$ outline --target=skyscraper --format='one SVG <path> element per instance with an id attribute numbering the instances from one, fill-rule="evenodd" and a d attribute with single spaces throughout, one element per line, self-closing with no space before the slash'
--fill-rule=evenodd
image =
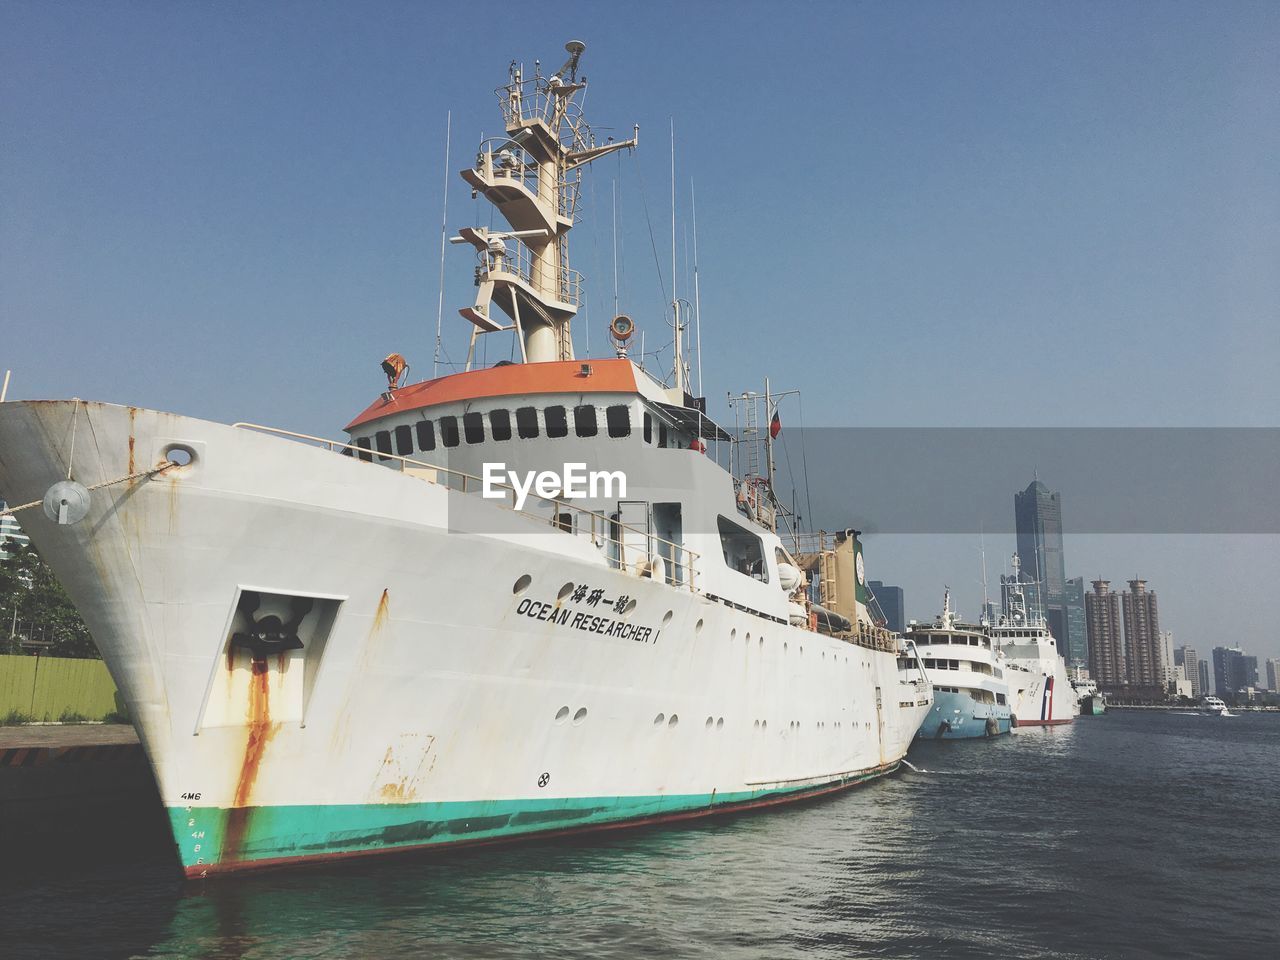
<path id="1" fill-rule="evenodd" d="M 1025 577 L 1044 584 L 1041 597 L 1044 613 L 1050 628 L 1061 649 L 1068 646 L 1068 630 L 1065 607 L 1066 581 L 1063 548 L 1061 503 L 1059 494 L 1051 491 L 1036 478 L 1024 491 L 1015 494 L 1015 515 L 1018 551 Z"/>
<path id="2" fill-rule="evenodd" d="M 1247 656 L 1237 644 L 1231 648 L 1217 647 L 1213 650 L 1215 693 L 1220 697 L 1226 698 L 1242 691 L 1248 687 L 1257 685 L 1257 657 Z"/>
<path id="3" fill-rule="evenodd" d="M 1186 645 L 1174 649 L 1174 664 L 1184 666 L 1185 675 L 1192 685 L 1192 696 L 1198 698 L 1202 696 L 1207 692 L 1201 684 L 1201 663 L 1194 648 Z"/>
<path id="4" fill-rule="evenodd" d="M 1280 692 L 1280 659 L 1271 658 L 1266 660 L 1265 664 L 1266 674 L 1266 685 L 1268 690 L 1275 692 Z"/>
<path id="5" fill-rule="evenodd" d="M 899 633 L 905 632 L 905 614 L 904 593 L 901 587 L 886 585 L 880 581 L 868 581 L 867 586 L 876 600 L 886 618 L 886 626 L 892 631 Z"/>
<path id="6" fill-rule="evenodd" d="M 1087 636 L 1087 619 L 1085 605 L 1085 588 L 1083 576 L 1066 580 L 1065 603 L 1066 636 L 1063 640 L 1063 654 L 1068 664 L 1077 663 L 1087 665 L 1089 661 L 1089 646 Z"/>
<path id="7" fill-rule="evenodd" d="M 1198 667 L 1200 686 L 1200 691 L 1199 696 L 1203 697 L 1207 695 L 1211 689 L 1211 685 L 1209 667 L 1209 661 L 1205 659 L 1198 660 Z"/>
<path id="8" fill-rule="evenodd" d="M 1130 590 L 1122 594 L 1127 671 L 1129 682 L 1137 686 L 1152 687 L 1163 685 L 1164 666 L 1155 593 L 1146 591 L 1146 580 L 1135 579 L 1128 582 Z"/>
<path id="9" fill-rule="evenodd" d="M 1109 581 L 1099 579 L 1092 582 L 1093 592 L 1085 596 L 1085 603 L 1088 638 L 1089 665 L 1091 677 L 1101 686 L 1119 686 L 1127 682 L 1126 660 L 1121 634 L 1119 596 L 1109 591 Z"/>

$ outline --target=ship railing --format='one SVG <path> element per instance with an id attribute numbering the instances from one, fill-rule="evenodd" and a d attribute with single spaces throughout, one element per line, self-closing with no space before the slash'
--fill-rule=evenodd
<path id="1" fill-rule="evenodd" d="M 516 141 L 505 137 L 488 138 L 480 144 L 474 169 L 486 180 L 495 183 L 505 180 L 521 185 L 535 196 L 539 196 L 539 166 L 535 158 Z"/>
<path id="2" fill-rule="evenodd" d="M 534 264 L 532 251 L 524 244 L 515 240 L 508 244 L 505 240 L 501 246 L 492 245 L 478 252 L 479 263 L 476 269 L 476 281 L 492 279 L 494 274 L 506 274 L 516 277 L 536 292 L 538 288 L 534 281 Z M 576 270 L 561 267 L 555 293 L 557 301 L 575 306 L 582 306 L 583 276 Z"/>
<path id="3" fill-rule="evenodd" d="M 233 427 L 313 444 L 333 452 L 372 464 L 376 456 L 381 468 L 392 468 L 458 493 L 477 495 L 486 490 L 500 492 L 502 496 L 489 498 L 495 505 L 546 523 L 555 531 L 588 538 L 601 551 L 610 567 L 639 578 L 651 579 L 699 593 L 696 581 L 701 554 L 681 544 L 659 537 L 651 532 L 559 498 L 541 496 L 531 490 L 527 492 L 522 506 L 516 507 L 518 496 L 514 485 L 492 481 L 488 483 L 476 476 L 409 457 L 315 436 L 247 422 L 237 422 Z"/>
<path id="4" fill-rule="evenodd" d="M 581 149 L 588 145 L 591 139 L 590 129 L 572 95 L 564 96 L 554 94 L 548 78 L 537 77 L 496 88 L 496 92 L 499 99 L 505 124 L 508 130 L 541 121 L 562 144 L 571 149 Z M 557 116 L 557 106 L 561 110 Z"/>

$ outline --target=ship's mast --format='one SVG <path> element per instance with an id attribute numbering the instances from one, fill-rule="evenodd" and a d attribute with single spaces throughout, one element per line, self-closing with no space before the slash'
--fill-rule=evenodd
<path id="1" fill-rule="evenodd" d="M 511 229 L 499 232 L 479 227 L 463 228 L 452 241 L 472 244 L 477 252 L 475 302 L 459 312 L 474 325 L 467 365 L 472 365 L 478 335 L 513 330 L 520 339 L 522 357 L 527 363 L 574 359 L 570 323 L 583 301 L 581 275 L 569 267 L 568 232 L 575 223 L 582 167 L 599 157 L 638 144 L 638 125 L 629 141 L 597 143 L 581 111 L 579 94 L 587 88 L 587 78 L 578 76 L 578 63 L 586 44 L 575 40 L 566 44 L 568 59 L 553 76 L 543 77 L 537 61 L 533 79 L 525 79 L 523 67 L 512 61 L 508 84 L 496 90 L 503 110 L 505 136 L 485 140 L 478 149 L 475 166 L 461 172 L 475 196 L 484 195 L 505 219 Z M 511 322 L 507 325 L 493 314 L 495 303 Z"/>

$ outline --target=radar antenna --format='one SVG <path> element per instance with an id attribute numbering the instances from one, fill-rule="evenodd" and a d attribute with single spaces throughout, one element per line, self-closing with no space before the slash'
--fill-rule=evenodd
<path id="1" fill-rule="evenodd" d="M 565 44 L 565 48 L 569 55 L 568 59 L 556 73 L 552 79 L 559 78 L 563 80 L 568 75 L 570 82 L 577 82 L 576 74 L 580 56 L 586 49 L 585 43 L 578 40 L 570 40 Z"/>

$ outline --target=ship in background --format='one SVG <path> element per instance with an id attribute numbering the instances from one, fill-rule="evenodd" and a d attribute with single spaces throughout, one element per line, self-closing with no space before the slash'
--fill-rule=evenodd
<path id="1" fill-rule="evenodd" d="M 0 404 L 0 486 L 16 503 L 44 500 L 23 525 L 82 613 L 136 721 L 187 876 L 676 820 L 767 806 L 846 789 L 896 770 L 933 699 L 913 650 L 867 615 L 857 533 L 783 537 L 769 477 L 726 471 L 706 449 L 734 442 L 689 392 L 678 301 L 673 371 L 662 381 L 626 355 L 636 324 L 620 316 L 611 325 L 615 356 L 578 360 L 569 325 L 582 301 L 582 279 L 569 265 L 568 232 L 576 220 L 582 166 L 637 141 L 597 143 L 581 112 L 580 43 L 571 42 L 565 66 L 549 77 L 514 65 L 498 94 L 505 135 L 484 141 L 463 177 L 506 220 L 507 230 L 467 227 L 456 239 L 475 248 L 476 297 L 460 312 L 473 326 L 466 371 L 404 386 L 401 357 L 387 357 L 388 387 L 332 441 L 251 424 L 226 425 L 132 407 L 75 400 Z M 581 499 L 501 482 L 484 495 L 490 464 L 527 476 L 577 463 L 605 477 Z M 513 337 L 520 362 L 476 367 L 476 341 L 491 334 Z"/>
<path id="2" fill-rule="evenodd" d="M 996 621 L 983 623 L 985 631 L 1002 655 L 1004 678 L 1008 685 L 1014 726 L 1053 725 L 1071 723 L 1079 713 L 1077 697 L 1069 678 L 1065 661 L 1051 632 L 1039 601 L 1040 592 L 1036 583 L 1022 580 L 1019 556 L 1015 553 L 1012 558 L 1012 575 L 1001 577 L 1002 611 Z"/>
<path id="3" fill-rule="evenodd" d="M 943 609 L 932 624 L 918 626 L 913 620 L 905 637 L 914 645 L 933 684 L 934 703 L 916 735 L 922 739 L 961 739 L 990 737 L 1010 732 L 1012 714 L 1001 658 L 991 638 L 982 625 L 963 623 L 952 607 L 949 589 L 944 589 Z"/>
<path id="4" fill-rule="evenodd" d="M 1098 688 L 1096 681 L 1089 677 L 1081 664 L 1077 662 L 1072 664 L 1071 673 L 1071 683 L 1076 693 L 1079 704 L 1079 712 L 1081 716 L 1099 716 L 1104 714 L 1106 710 L 1105 696 Z"/>

